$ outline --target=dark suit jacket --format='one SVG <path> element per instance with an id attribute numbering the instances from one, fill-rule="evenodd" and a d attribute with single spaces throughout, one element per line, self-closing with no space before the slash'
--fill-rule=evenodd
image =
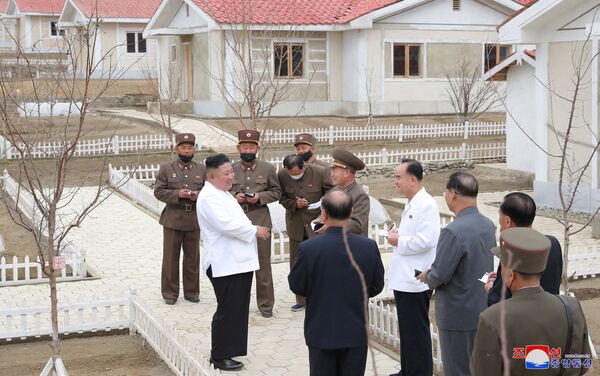
<path id="1" fill-rule="evenodd" d="M 554 236 L 546 235 L 551 242 L 551 246 L 547 262 L 546 268 L 542 274 L 540 284 L 545 291 L 555 295 L 559 294 L 562 275 L 562 267 L 563 263 L 561 246 L 558 240 Z M 488 295 L 488 307 L 500 301 L 502 285 L 501 266 L 499 264 L 497 271 L 497 277 Z M 506 289 L 505 298 L 510 298 L 511 296 L 510 290 Z"/>
<path id="2" fill-rule="evenodd" d="M 494 225 L 489 219 L 480 213 L 476 207 L 470 207 L 464 209 L 457 214 L 455 220 L 442 229 L 438 243 L 435 260 L 430 269 L 426 274 L 426 281 L 430 288 L 436 289 L 436 321 L 439 328 L 445 330 L 472 331 L 477 329 L 479 315 L 487 306 L 487 295 L 478 279 L 486 272 L 493 269 L 493 255 L 490 250 L 496 245 Z"/>
<path id="3" fill-rule="evenodd" d="M 334 349 L 367 346 L 367 337 L 365 331 L 364 302 L 362 288 L 358 274 L 352 265 L 344 247 L 342 228 L 334 227 L 327 230 L 323 235 L 305 241 L 300 244 L 297 257 L 288 278 L 290 289 L 298 295 L 307 297 L 304 328 L 305 342 L 310 347 L 324 349 Z M 353 257 L 364 275 L 369 298 L 377 295 L 384 288 L 384 269 L 376 241 L 348 232 L 348 241 Z"/>

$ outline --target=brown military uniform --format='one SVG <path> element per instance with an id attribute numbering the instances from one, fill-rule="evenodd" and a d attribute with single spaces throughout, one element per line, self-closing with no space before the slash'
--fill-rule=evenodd
<path id="1" fill-rule="evenodd" d="M 263 161 L 255 160 L 249 164 L 242 161 L 238 161 L 233 164 L 233 169 L 236 177 L 236 181 L 229 192 L 235 195 L 240 192 L 247 193 L 259 193 L 259 204 L 242 203 L 241 205 L 247 216 L 252 222 L 255 225 L 266 227 L 270 229 L 272 225 L 270 214 L 267 204 L 279 200 L 281 192 L 275 169 L 273 165 Z M 271 313 L 274 303 L 274 292 L 271 265 L 271 244 L 270 239 L 265 239 L 257 238 L 259 261 L 260 269 L 256 271 L 257 300 L 257 304 L 260 311 Z"/>
<path id="2" fill-rule="evenodd" d="M 315 235 L 310 223 L 320 215 L 320 209 L 309 210 L 306 208 L 297 209 L 296 204 L 298 197 L 306 199 L 311 204 L 319 201 L 326 192 L 333 188 L 329 176 L 329 171 L 315 165 L 308 165 L 307 163 L 303 176 L 298 180 L 293 180 L 285 169 L 281 169 L 278 173 L 278 177 L 282 193 L 281 198 L 279 201 L 286 210 L 286 231 L 289 237 L 290 257 L 290 269 L 292 268 L 297 252 L 298 247 L 301 242 Z M 305 297 L 296 296 L 296 300 L 298 304 L 305 306 Z"/>
<path id="3" fill-rule="evenodd" d="M 354 181 L 344 187 L 336 187 L 336 189 L 341 189 L 348 193 L 352 198 L 353 202 L 353 212 L 351 217 L 347 222 L 347 230 L 358 235 L 368 236 L 369 226 L 370 202 L 369 197 L 359 185 Z M 353 173 L 357 171 L 365 168 L 365 164 L 360 159 L 350 152 L 344 149 L 336 148 L 332 152 L 333 161 L 330 166 L 347 169 Z"/>
<path id="4" fill-rule="evenodd" d="M 312 147 L 316 146 L 316 138 L 312 134 L 308 133 L 299 133 L 294 138 L 294 146 L 301 144 L 305 144 Z M 328 169 L 330 164 L 325 161 L 318 160 L 316 154 L 313 154 L 309 159 L 305 161 L 305 163 L 317 165 Z"/>
<path id="5" fill-rule="evenodd" d="M 203 188 L 205 180 L 206 169 L 204 165 L 192 161 L 187 164 L 178 159 L 172 162 L 161 165 L 160 169 L 157 175 L 154 190 L 155 198 L 167 204 L 161 214 L 159 222 L 163 227 L 163 255 L 161 285 L 163 299 L 177 299 L 179 295 L 179 260 L 181 248 L 183 247 L 183 279 L 184 297 L 190 299 L 199 297 L 199 250 L 200 232 L 196 212 L 196 205 L 194 201 L 178 198 L 179 189 L 189 189 L 196 192 Z"/>
<path id="6" fill-rule="evenodd" d="M 539 284 L 535 286 L 527 286 L 514 291 L 510 299 L 493 305 L 481 313 L 470 365 L 471 375 L 502 375 L 504 366 L 501 351 L 501 334 L 503 329 L 505 336 L 505 351 L 509 358 L 509 375 L 558 375 L 564 365 L 563 375 L 582 375 L 592 366 L 586 320 L 579 302 L 574 298 L 561 297 L 545 292 Z M 545 236 L 534 230 L 527 228 L 510 228 L 501 233 L 499 250 L 502 266 L 519 273 L 540 274 L 545 270 L 551 243 Z M 502 329 L 500 325 L 501 314 L 506 319 Z M 567 353 L 576 357 L 566 357 Z"/>

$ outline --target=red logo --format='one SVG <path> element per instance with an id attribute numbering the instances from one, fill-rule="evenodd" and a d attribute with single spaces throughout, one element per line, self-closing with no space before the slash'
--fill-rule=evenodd
<path id="1" fill-rule="evenodd" d="M 558 348 L 552 348 L 550 351 L 550 358 L 553 359 L 560 359 L 561 357 L 561 349 L 560 347 Z"/>
<path id="2" fill-rule="evenodd" d="M 512 358 L 515 359 L 524 359 L 525 357 L 525 349 L 521 347 L 516 347 L 514 348 L 513 349 L 513 353 Z"/>

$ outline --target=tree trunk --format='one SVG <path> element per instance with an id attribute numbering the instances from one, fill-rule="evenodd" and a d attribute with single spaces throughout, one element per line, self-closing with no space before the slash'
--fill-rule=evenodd
<path id="1" fill-rule="evenodd" d="M 58 302 L 57 295 L 56 276 L 56 272 L 53 266 L 53 260 L 52 257 L 49 261 L 50 265 L 50 271 L 49 280 L 50 288 L 51 310 L 52 336 L 52 340 L 50 346 L 52 349 L 52 358 L 54 366 L 56 361 L 60 355 L 59 339 L 58 332 Z"/>
<path id="2" fill-rule="evenodd" d="M 568 270 L 569 257 L 570 237 L 570 231 L 569 214 L 566 210 L 563 212 L 564 234 L 563 259 L 562 280 L 562 286 L 566 296 L 569 292 L 569 284 L 568 277 L 569 279 Z"/>

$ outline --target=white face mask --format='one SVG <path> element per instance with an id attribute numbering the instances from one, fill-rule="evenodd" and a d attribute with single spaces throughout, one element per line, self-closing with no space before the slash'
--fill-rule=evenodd
<path id="1" fill-rule="evenodd" d="M 301 179 L 304 173 L 304 171 L 298 175 L 290 175 L 290 176 L 293 180 L 297 180 Z"/>

